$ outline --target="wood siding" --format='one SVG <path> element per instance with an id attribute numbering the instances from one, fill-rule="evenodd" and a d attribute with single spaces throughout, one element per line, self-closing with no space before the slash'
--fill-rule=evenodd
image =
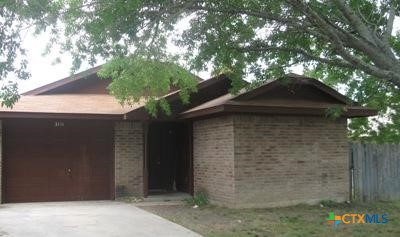
<path id="1" fill-rule="evenodd" d="M 379 200 L 391 200 L 400 198 L 400 145 L 385 144 L 381 145 L 373 144 L 352 144 L 350 150 L 350 162 L 351 166 L 350 172 L 353 178 L 351 183 L 353 188 L 351 188 L 353 199 L 364 201 Z"/>

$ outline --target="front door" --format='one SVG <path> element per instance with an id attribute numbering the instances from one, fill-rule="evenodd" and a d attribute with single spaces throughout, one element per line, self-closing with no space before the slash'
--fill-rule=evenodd
<path id="1" fill-rule="evenodd" d="M 150 124 L 148 134 L 148 188 L 150 193 L 176 191 L 186 191 L 189 184 L 188 180 L 189 168 L 187 149 L 187 142 L 185 134 L 186 130 L 184 124 L 171 122 L 158 123 Z"/>

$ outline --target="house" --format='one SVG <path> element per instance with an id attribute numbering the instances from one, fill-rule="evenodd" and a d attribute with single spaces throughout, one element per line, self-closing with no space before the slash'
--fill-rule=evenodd
<path id="1" fill-rule="evenodd" d="M 177 90 L 164 96 L 172 107 L 172 115 L 155 118 L 147 114 L 143 103 L 127 106 L 120 105 L 106 90 L 110 80 L 100 80 L 96 74 L 98 67 L 49 84 L 25 93 L 12 109 L 2 108 L 0 112 L 1 126 L 1 199 L 3 203 L 18 202 L 114 199 L 123 196 L 145 196 L 168 192 L 184 192 L 192 194 L 200 190 L 206 192 L 212 203 L 233 207 L 259 207 L 288 205 L 305 202 L 312 203 L 326 199 L 341 201 L 348 199 L 349 168 L 348 163 L 347 118 L 372 116 L 376 114 L 375 110 L 360 106 L 317 80 L 293 74 L 288 75 L 289 83 L 283 83 L 279 80 L 272 81 L 257 88 L 234 95 L 229 94 L 230 79 L 223 75 L 199 82 L 197 93 L 193 94 L 189 105 L 181 104 Z M 326 109 L 339 106 L 344 108 L 340 118 L 332 119 L 326 116 Z"/>

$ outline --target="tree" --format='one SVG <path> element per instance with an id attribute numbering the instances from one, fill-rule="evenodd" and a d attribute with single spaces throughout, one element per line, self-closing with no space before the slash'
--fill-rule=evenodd
<path id="1" fill-rule="evenodd" d="M 201 70 L 210 65 L 215 73 L 230 72 L 235 87 L 239 87 L 238 78 L 248 77 L 259 83 L 287 72 L 294 65 L 302 65 L 308 74 L 316 77 L 334 86 L 339 85 L 346 89 L 349 96 L 360 101 L 366 105 L 379 106 L 381 116 L 387 116 L 382 121 L 390 125 L 373 127 L 369 120 L 354 120 L 350 125 L 353 139 L 365 137 L 395 141 L 399 141 L 400 135 L 397 131 L 400 125 L 398 102 L 400 82 L 400 35 L 394 32 L 395 17 L 399 15 L 400 2 L 392 0 L 336 0 L 326 1 L 310 0 L 306 1 L 296 0 L 151 0 L 117 0 L 113 1 L 93 0 L 13 1 L 5 0 L 0 17 L 8 19 L 12 15 L 19 16 L 18 21 L 28 25 L 35 25 L 38 32 L 45 30 L 51 32 L 52 36 L 48 43 L 62 45 L 64 50 L 72 53 L 74 60 L 74 69 L 79 68 L 82 61 L 95 62 L 99 56 L 111 60 L 110 66 L 100 74 L 114 78 L 111 90 L 122 102 L 137 101 L 140 96 L 139 89 L 152 92 L 148 99 L 153 102 L 160 92 L 167 90 L 172 82 L 183 88 L 185 96 L 194 90 L 194 78 L 184 73 L 183 68 L 177 67 L 172 71 L 163 66 L 156 76 L 164 78 L 158 90 L 151 90 L 155 84 L 149 83 L 153 76 L 145 78 L 150 70 L 131 71 L 126 70 L 133 65 L 139 68 L 150 62 L 159 62 L 163 65 L 170 63 L 181 64 L 191 70 Z M 171 55 L 166 49 L 170 38 L 183 50 L 176 55 Z M 176 32 L 176 26 L 183 21 L 189 21 L 189 27 L 181 32 Z M 139 83 L 122 83 L 121 78 L 141 78 Z M 6 26 L 7 31 L 12 33 L 13 25 Z M 7 49 L 10 53 L 16 51 L 19 47 Z M 153 113 L 157 106 L 153 103 Z"/>
<path id="2" fill-rule="evenodd" d="M 24 59 L 19 60 L 19 65 L 16 66 L 17 56 L 22 56 L 26 53 L 21 47 L 21 39 L 19 30 L 22 26 L 23 22 L 19 21 L 19 16 L 17 12 L 17 4 L 12 4 L 8 5 L 7 2 L 0 1 L 0 79 L 2 80 L 6 79 L 9 74 L 13 73 L 20 79 L 26 79 L 30 76 L 26 69 L 27 61 Z M 11 106 L 19 97 L 16 83 L 8 82 L 10 83 L 3 83 L 0 93 L 0 98 L 2 101 L 2 105 Z"/>

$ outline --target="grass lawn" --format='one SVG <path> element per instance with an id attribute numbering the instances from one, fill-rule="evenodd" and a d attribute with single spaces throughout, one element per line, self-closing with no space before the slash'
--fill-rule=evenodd
<path id="1" fill-rule="evenodd" d="M 190 229 L 205 236 L 330 236 L 400 236 L 400 201 L 394 201 L 392 202 L 354 203 L 350 204 L 340 203 L 329 203 L 325 206 L 298 205 L 292 207 L 260 209 L 233 209 L 211 206 L 207 206 L 195 209 L 188 205 L 176 206 L 158 206 L 140 207 L 146 210 L 154 213 Z M 341 215 L 346 213 L 373 214 L 387 214 L 388 224 L 350 224 L 346 225 L 342 223 L 335 228 L 327 223 L 326 218 L 328 218 L 329 212 L 334 212 L 335 215 Z"/>

